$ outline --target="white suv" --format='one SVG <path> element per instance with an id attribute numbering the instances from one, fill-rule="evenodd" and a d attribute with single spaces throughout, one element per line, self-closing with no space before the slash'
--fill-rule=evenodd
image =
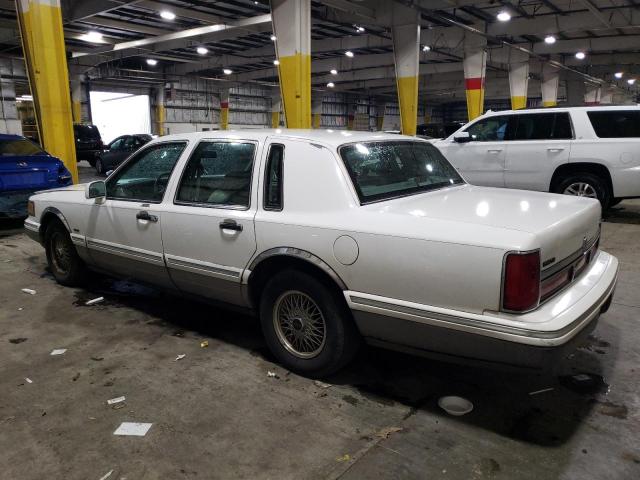
<path id="1" fill-rule="evenodd" d="M 605 209 L 625 199 L 640 196 L 640 106 L 599 106 L 537 109 L 489 112 L 466 125 L 447 138 L 434 143 L 470 183 L 479 185 L 545 191 L 598 198 Z"/>

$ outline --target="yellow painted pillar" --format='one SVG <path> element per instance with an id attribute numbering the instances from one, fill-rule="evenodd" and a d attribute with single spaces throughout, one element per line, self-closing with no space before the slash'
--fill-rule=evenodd
<path id="1" fill-rule="evenodd" d="M 415 9 L 394 2 L 392 9 L 392 38 L 399 107 L 400 111 L 401 131 L 403 135 L 416 135 L 418 109 L 418 89 L 419 67 L 420 37 L 420 13 Z"/>
<path id="2" fill-rule="evenodd" d="M 469 122 L 484 113 L 484 96 L 486 64 L 486 51 L 482 49 L 473 51 L 465 51 L 465 56 L 463 62 L 465 81 L 465 87 Z"/>
<path id="3" fill-rule="evenodd" d="M 273 28 L 276 39 L 276 51 L 279 62 L 278 69 L 282 99 L 284 107 L 285 121 L 288 128 L 311 128 L 311 52 L 310 48 L 311 38 L 311 0 L 271 0 L 271 7 Z"/>
<path id="4" fill-rule="evenodd" d="M 227 130 L 229 123 L 229 89 L 223 89 L 220 93 L 220 118 L 219 122 L 221 130 Z"/>
<path id="5" fill-rule="evenodd" d="M 322 118 L 322 111 L 323 99 L 322 94 L 318 92 L 318 97 L 312 97 L 312 126 L 315 130 L 321 128 Z"/>
<path id="6" fill-rule="evenodd" d="M 542 66 L 542 80 L 541 85 L 542 103 L 544 107 L 553 107 L 557 106 L 557 101 L 559 81 L 559 69 L 556 67 L 546 63 Z"/>
<path id="7" fill-rule="evenodd" d="M 386 103 L 384 102 L 377 102 L 376 105 L 376 128 L 378 131 L 382 131 L 383 129 L 385 115 Z"/>
<path id="8" fill-rule="evenodd" d="M 74 183 L 78 183 L 78 178 L 69 83 L 60 0 L 16 0 L 16 8 L 18 21 L 21 33 L 22 43 L 34 105 L 38 130 L 43 148 L 61 160 L 71 173 Z"/>
<path id="9" fill-rule="evenodd" d="M 527 102 L 529 71 L 529 54 L 518 50 L 510 49 L 509 72 L 509 82 L 510 88 L 511 106 L 513 110 L 526 108 Z"/>
<path id="10" fill-rule="evenodd" d="M 73 122 L 78 124 L 82 123 L 81 112 L 82 86 L 82 78 L 83 77 L 79 76 L 71 82 L 71 90 L 72 112 Z"/>
<path id="11" fill-rule="evenodd" d="M 271 128 L 280 128 L 280 116 L 282 105 L 281 97 L 279 93 L 272 95 L 271 110 Z"/>
<path id="12" fill-rule="evenodd" d="M 160 86 L 156 91 L 156 104 L 155 109 L 156 131 L 157 135 L 161 136 L 165 134 L 165 123 L 166 119 L 165 104 L 165 90 L 164 86 Z"/>

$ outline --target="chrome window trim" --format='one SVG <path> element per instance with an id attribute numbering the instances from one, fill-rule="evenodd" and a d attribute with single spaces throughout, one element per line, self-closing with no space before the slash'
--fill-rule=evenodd
<path id="1" fill-rule="evenodd" d="M 263 196 L 262 203 L 263 201 L 263 210 L 268 211 L 273 211 L 278 212 L 283 211 L 284 205 L 284 165 L 286 146 L 282 143 L 275 142 L 270 144 L 267 154 L 267 160 L 264 173 Z M 280 206 L 276 208 L 266 206 L 268 178 L 271 161 L 270 157 L 271 151 L 274 146 L 282 146 L 282 163 L 281 167 L 280 190 Z"/>

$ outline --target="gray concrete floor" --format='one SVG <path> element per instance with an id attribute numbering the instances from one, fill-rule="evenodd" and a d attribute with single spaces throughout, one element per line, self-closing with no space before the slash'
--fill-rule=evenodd
<path id="1" fill-rule="evenodd" d="M 255 319 L 194 302 L 168 297 L 133 284 L 97 276 L 82 290 L 59 287 L 47 272 L 44 250 L 21 233 L 19 222 L 0 225 L 0 473 L 2 479 L 99 479 L 113 469 L 110 479 L 241 478 L 279 479 L 324 478 L 565 479 L 640 479 L 640 325 L 640 201 L 626 201 L 612 212 L 603 226 L 603 248 L 621 259 L 621 275 L 614 302 L 587 344 L 564 362 L 557 375 L 512 374 L 446 364 L 370 348 L 364 349 L 353 364 L 329 380 L 329 389 L 282 369 L 268 353 Z M 450 417 L 436 406 L 439 396 L 459 394 L 474 402 L 474 411 L 463 417 Z M 112 434 L 122 421 L 154 423 L 145 437 L 117 437 Z M 565 376 L 580 373 L 590 374 L 593 381 L 580 389 Z M 126 406 L 116 409 L 107 406 L 105 400 L 125 394 Z M 85 300 L 104 295 L 105 303 L 84 307 Z M 48 355 L 54 348 L 67 348 L 66 354 L 56 357 Z M 24 287 L 38 290 L 34 297 L 20 292 Z M 553 390 L 532 396 L 528 393 L 548 388 Z M 92 173 L 83 168 L 84 179 Z"/>

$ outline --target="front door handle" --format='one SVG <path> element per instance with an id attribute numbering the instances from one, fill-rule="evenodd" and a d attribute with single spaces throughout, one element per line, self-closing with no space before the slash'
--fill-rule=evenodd
<path id="1" fill-rule="evenodd" d="M 488 152 L 491 153 L 498 153 L 502 152 L 502 149 L 488 149 Z"/>
<path id="2" fill-rule="evenodd" d="M 562 147 L 551 147 L 546 149 L 550 152 L 560 152 L 564 150 L 564 148 Z"/>
<path id="3" fill-rule="evenodd" d="M 136 218 L 139 220 L 143 220 L 155 223 L 158 221 L 158 217 L 155 215 L 151 215 L 146 211 L 140 211 L 136 214 Z"/>
<path id="4" fill-rule="evenodd" d="M 230 219 L 226 219 L 219 223 L 219 228 L 221 229 L 239 231 L 239 232 L 243 230 L 243 229 L 242 225 L 237 223 L 235 220 Z"/>

